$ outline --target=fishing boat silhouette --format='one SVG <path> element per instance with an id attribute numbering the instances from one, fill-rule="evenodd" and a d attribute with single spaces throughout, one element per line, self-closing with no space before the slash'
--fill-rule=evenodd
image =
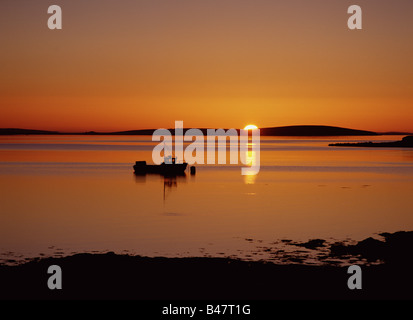
<path id="1" fill-rule="evenodd" d="M 133 167 L 135 174 L 143 174 L 150 173 L 166 175 L 180 175 L 185 174 L 185 170 L 186 170 L 189 164 L 185 162 L 177 163 L 176 158 L 171 156 L 165 157 L 164 162 L 159 165 L 151 165 L 146 163 L 146 161 L 136 161 Z"/>

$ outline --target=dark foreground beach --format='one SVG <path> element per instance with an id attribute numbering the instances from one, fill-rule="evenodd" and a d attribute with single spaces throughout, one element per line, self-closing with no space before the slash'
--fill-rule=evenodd
<path id="1" fill-rule="evenodd" d="M 347 273 L 348 266 L 336 266 L 332 264 L 314 265 L 292 264 L 276 264 L 269 262 L 256 262 L 236 260 L 227 258 L 151 258 L 110 253 L 102 254 L 78 254 L 66 257 L 37 259 L 18 266 L 0 266 L 0 299 L 128 299 L 151 300 L 174 300 L 229 299 L 234 300 L 313 299 L 413 299 L 413 254 L 411 249 L 413 242 L 413 232 L 397 232 L 392 234 L 382 233 L 383 240 L 369 238 L 352 245 L 341 243 L 335 243 L 328 246 L 327 256 L 331 258 L 352 258 L 357 257 L 368 263 L 361 266 L 362 272 L 362 290 L 350 290 L 346 284 L 351 275 Z M 50 275 L 46 272 L 51 265 L 59 265 L 62 270 L 62 290 L 50 290 L 46 284 Z M 325 245 L 323 240 L 318 239 L 303 243 L 292 243 L 292 245 L 316 250 Z"/>

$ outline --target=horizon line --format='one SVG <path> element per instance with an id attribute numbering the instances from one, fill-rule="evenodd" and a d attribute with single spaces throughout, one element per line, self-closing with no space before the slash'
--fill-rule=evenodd
<path id="1" fill-rule="evenodd" d="M 52 134 L 61 135 L 105 135 L 124 134 L 131 133 L 132 136 L 141 133 L 140 135 L 152 134 L 157 129 L 153 128 L 110 131 L 97 131 L 93 130 L 79 131 L 67 131 L 53 130 L 37 129 L 15 128 L 8 127 L 10 128 L 0 128 L 0 135 L 54 135 Z M 297 130 L 304 129 L 324 129 L 349 131 L 348 133 L 354 132 L 350 135 L 357 135 L 353 134 L 357 132 L 363 135 L 413 135 L 413 132 L 399 131 L 395 130 L 387 131 L 375 131 L 360 129 L 355 129 L 343 127 L 326 125 L 288 125 L 286 126 L 264 127 L 258 129 L 267 131 L 270 130 L 285 130 L 285 131 L 297 129 Z M 242 128 L 210 128 L 206 127 L 200 128 L 189 128 L 181 128 L 185 131 L 192 129 L 208 130 L 209 129 L 220 130 L 218 129 L 227 130 L 234 129 L 238 131 Z M 301 134 L 298 132 L 290 132 L 293 136 L 295 135 L 310 136 L 310 134 Z M 174 133 L 175 128 L 160 128 L 168 130 Z M 325 133 L 321 134 L 319 133 L 315 136 L 326 135 Z M 344 135 L 343 132 L 338 135 Z M 284 132 L 284 137 L 287 132 Z M 271 133 L 266 135 L 272 135 Z"/>

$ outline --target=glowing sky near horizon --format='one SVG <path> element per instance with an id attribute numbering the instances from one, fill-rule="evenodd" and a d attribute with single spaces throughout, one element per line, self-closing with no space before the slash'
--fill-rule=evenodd
<path id="1" fill-rule="evenodd" d="M 344 1 L 314 0 L 178 0 L 112 1 L 99 0 L 68 1 L 56 0 L 52 4 L 61 5 L 63 12 L 63 30 L 51 31 L 47 27 L 49 1 L 1 0 L 0 5 L 0 114 L 0 127 L 9 127 L 70 131 L 112 131 L 149 128 L 174 127 L 174 120 L 183 120 L 185 127 L 241 128 L 252 122 L 260 127 L 307 124 L 330 125 L 377 131 L 413 131 L 413 0 Z M 354 3 L 363 8 L 363 30 L 351 31 L 347 28 L 347 7 Z"/>

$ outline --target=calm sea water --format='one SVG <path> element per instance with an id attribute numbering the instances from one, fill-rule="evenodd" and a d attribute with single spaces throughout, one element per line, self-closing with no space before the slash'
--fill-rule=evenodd
<path id="1" fill-rule="evenodd" d="M 109 251 L 150 256 L 227 256 L 245 259 L 267 259 L 266 248 L 285 239 L 299 241 L 320 238 L 332 241 L 348 239 L 360 240 L 379 233 L 413 229 L 413 215 L 410 198 L 413 187 L 413 149 L 356 148 L 329 148 L 328 143 L 340 141 L 399 141 L 401 136 L 306 138 L 264 137 L 261 141 L 261 170 L 257 176 L 242 176 L 240 165 L 198 166 L 196 176 L 166 178 L 156 175 L 134 176 L 132 166 L 135 160 L 151 161 L 151 154 L 155 143 L 147 136 L 2 136 L 0 140 L 0 263 L 16 263 L 33 257 L 65 255 L 82 252 L 104 252 Z"/>

